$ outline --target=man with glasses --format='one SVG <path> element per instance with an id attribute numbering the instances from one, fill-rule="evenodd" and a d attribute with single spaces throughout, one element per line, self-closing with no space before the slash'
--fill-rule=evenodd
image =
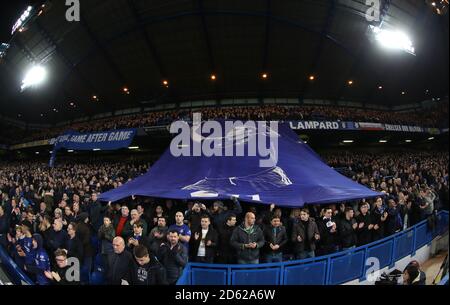
<path id="1" fill-rule="evenodd" d="M 50 280 L 52 285 L 78 285 L 80 282 L 80 263 L 74 264 L 73 268 L 69 264 L 66 250 L 59 249 L 54 252 L 56 264 L 53 266 L 51 271 L 44 271 L 45 276 Z"/>

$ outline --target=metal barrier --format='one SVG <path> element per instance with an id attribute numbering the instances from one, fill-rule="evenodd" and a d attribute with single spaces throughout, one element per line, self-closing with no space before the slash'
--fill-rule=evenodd
<path id="1" fill-rule="evenodd" d="M 22 271 L 8 254 L 1 244 L 0 247 L 0 260 L 2 263 L 2 265 L 10 278 L 15 285 L 34 285 L 34 282 Z"/>
<path id="2" fill-rule="evenodd" d="M 438 284 L 439 285 L 449 285 L 449 276 L 448 274 L 443 278 L 442 279 Z"/>
<path id="3" fill-rule="evenodd" d="M 366 272 L 369 267 L 365 264 L 368 258 L 377 258 L 380 264 L 380 269 L 387 267 L 393 267 L 396 262 L 409 255 L 414 255 L 416 251 L 433 240 L 436 236 L 441 235 L 448 231 L 449 219 L 449 211 L 440 211 L 437 215 L 437 225 L 434 231 L 429 230 L 426 220 L 406 230 L 363 246 L 325 256 L 296 261 L 290 261 L 279 263 L 251 265 L 228 265 L 189 263 L 186 267 L 177 284 L 182 285 L 336 285 L 355 280 L 364 280 Z"/>
<path id="4" fill-rule="evenodd" d="M 448 231 L 449 219 L 449 211 L 440 211 L 437 216 L 437 228 L 432 232 L 428 229 L 426 220 L 406 230 L 364 246 L 325 256 L 296 261 L 289 261 L 281 263 L 250 265 L 226 265 L 189 263 L 185 268 L 177 284 L 182 285 L 319 285 L 335 285 L 354 280 L 363 280 L 368 267 L 366 263 L 367 258 L 374 257 L 379 260 L 381 268 L 394 266 L 395 262 L 409 255 L 414 255 L 416 250 L 431 242 L 435 237 Z M 18 267 L 0 244 L 0 259 L 5 270 L 15 285 L 34 285 L 33 281 Z"/>

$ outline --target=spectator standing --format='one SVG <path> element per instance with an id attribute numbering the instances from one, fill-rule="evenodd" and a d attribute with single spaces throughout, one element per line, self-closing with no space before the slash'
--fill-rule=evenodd
<path id="1" fill-rule="evenodd" d="M 200 227 L 194 230 L 190 242 L 190 256 L 195 262 L 204 263 L 213 263 L 215 257 L 218 240 L 218 235 L 215 229 L 211 225 L 210 217 L 207 215 L 202 215 L 201 220 Z"/>
<path id="2" fill-rule="evenodd" d="M 333 211 L 330 207 L 324 209 L 324 214 L 322 218 L 317 222 L 320 236 L 317 252 L 318 255 L 326 255 L 331 254 L 338 251 L 338 243 L 337 224 L 334 216 L 333 215 Z"/>
<path id="3" fill-rule="evenodd" d="M 253 213 L 250 212 L 246 214 L 244 222 L 234 230 L 230 240 L 231 246 L 235 248 L 237 252 L 237 264 L 259 264 L 260 258 L 260 250 L 264 247 L 265 241 L 263 232 L 260 227 L 255 225 L 256 217 Z"/>
<path id="4" fill-rule="evenodd" d="M 181 212 L 176 212 L 175 217 L 175 224 L 174 224 L 169 227 L 169 231 L 176 230 L 179 234 L 179 238 L 182 245 L 188 250 L 189 250 L 189 242 L 192 234 L 190 228 L 184 222 L 184 214 Z"/>
<path id="5" fill-rule="evenodd" d="M 371 242 L 372 240 L 372 230 L 374 225 L 372 224 L 371 217 L 369 213 L 369 204 L 366 202 L 362 202 L 359 206 L 359 213 L 355 218 L 358 225 L 357 226 L 357 245 L 360 246 L 365 245 Z"/>
<path id="6" fill-rule="evenodd" d="M 144 285 L 148 286 L 152 285 L 167 285 L 166 274 L 165 270 L 161 263 L 153 256 L 151 256 L 146 247 L 142 245 L 137 245 L 133 250 L 133 252 L 136 263 L 134 266 L 131 277 L 131 281 L 132 285 Z"/>
<path id="7" fill-rule="evenodd" d="M 219 237 L 218 242 L 218 248 L 217 246 L 218 251 L 217 262 L 221 264 L 232 264 L 236 263 L 236 253 L 235 249 L 231 245 L 231 237 L 236 226 L 236 215 L 232 214 L 229 214 L 226 221 L 223 225 L 219 227 L 218 232 Z"/>
<path id="8" fill-rule="evenodd" d="M 352 207 L 345 207 L 345 215 L 340 221 L 338 225 L 338 232 L 341 245 L 343 251 L 355 247 L 357 243 L 357 237 L 356 232 L 358 228 L 358 224 L 354 218 L 354 211 Z"/>
<path id="9" fill-rule="evenodd" d="M 302 259 L 311 258 L 315 257 L 316 244 L 320 239 L 320 234 L 316 223 L 314 219 L 309 216 L 309 210 L 305 208 L 300 211 L 300 221 L 294 225 L 291 239 L 294 245 L 294 251 L 296 259 Z"/>
<path id="10" fill-rule="evenodd" d="M 107 283 L 111 285 L 121 285 L 123 280 L 130 283 L 130 279 L 131 273 L 134 267 L 133 257 L 129 252 L 125 250 L 125 240 L 119 236 L 114 238 L 113 245 L 114 253 L 108 256 L 108 263 L 106 275 Z"/>
<path id="11" fill-rule="evenodd" d="M 166 224 L 166 218 L 162 216 L 158 218 L 157 226 L 152 229 L 149 235 L 150 248 L 148 249 L 152 254 L 156 255 L 156 254 L 162 243 L 166 241 L 167 240 L 167 236 L 168 228 Z"/>
<path id="12" fill-rule="evenodd" d="M 183 269 L 186 265 L 188 261 L 188 253 L 187 248 L 183 246 L 180 242 L 180 238 L 179 234 L 177 230 L 173 229 L 168 231 L 168 242 L 162 243 L 158 252 L 157 256 L 159 260 L 164 266 L 166 269 L 166 275 L 167 281 L 169 285 L 175 285 L 182 273 Z"/>
<path id="13" fill-rule="evenodd" d="M 266 243 L 265 259 L 267 263 L 273 263 L 282 262 L 283 258 L 283 251 L 288 241 L 288 239 L 285 227 L 281 225 L 281 220 L 279 215 L 273 215 L 270 222 L 270 226 L 266 226 L 264 230 L 264 235 Z"/>

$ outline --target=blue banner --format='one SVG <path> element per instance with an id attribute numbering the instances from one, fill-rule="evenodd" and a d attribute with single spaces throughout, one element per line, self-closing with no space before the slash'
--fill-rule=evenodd
<path id="1" fill-rule="evenodd" d="M 84 151 L 89 150 L 115 150 L 129 147 L 137 132 L 137 129 L 123 129 L 121 130 L 116 130 L 91 133 L 81 133 L 74 131 L 67 132 L 55 139 L 54 144 L 54 149 L 53 149 L 50 161 L 50 167 L 54 166 L 57 151 L 61 149 L 76 150 L 80 150 Z"/>
<path id="2" fill-rule="evenodd" d="M 140 196 L 175 199 L 203 199 L 222 200 L 237 197 L 242 201 L 291 207 L 301 207 L 307 204 L 325 204 L 373 197 L 382 195 L 363 186 L 340 174 L 325 164 L 322 160 L 310 147 L 300 140 L 289 124 L 284 123 L 277 126 L 247 126 L 251 132 L 246 132 L 241 126 L 227 131 L 226 122 L 217 123 L 216 130 L 205 129 L 207 134 L 198 134 L 198 129 L 194 132 L 189 126 L 185 127 L 188 138 L 183 144 L 174 138 L 170 147 L 147 173 L 120 187 L 102 194 L 99 199 L 103 201 L 116 201 L 132 196 Z M 267 151 L 256 143 L 263 143 L 267 136 L 271 139 L 271 143 L 265 142 Z M 265 156 L 270 157 L 272 164 L 262 167 L 261 160 L 268 161 Z M 213 146 L 218 146 L 217 153 L 208 150 Z M 223 155 L 223 150 L 231 153 Z M 196 155 L 196 148 L 200 149 Z M 267 156 L 261 152 L 268 152 Z"/>

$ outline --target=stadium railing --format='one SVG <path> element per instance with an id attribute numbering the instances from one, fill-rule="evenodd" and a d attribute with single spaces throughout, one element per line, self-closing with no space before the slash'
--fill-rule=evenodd
<path id="1" fill-rule="evenodd" d="M 0 247 L 0 259 L 2 266 L 4 270 L 8 275 L 13 284 L 18 285 L 34 285 L 34 283 L 17 265 L 14 261 L 8 254 L 1 244 Z"/>
<path id="2" fill-rule="evenodd" d="M 336 285 L 345 283 L 355 280 L 365 280 L 367 270 L 374 267 L 373 262 L 378 261 L 380 270 L 386 267 L 393 268 L 395 263 L 409 255 L 414 256 L 417 250 L 430 243 L 436 237 L 448 231 L 449 217 L 448 211 L 440 211 L 437 215 L 437 225 L 433 231 L 428 228 L 427 219 L 414 226 L 390 236 L 363 246 L 325 256 L 294 261 L 288 261 L 280 263 L 249 265 L 228 265 L 189 263 L 185 268 L 182 275 L 176 285 Z"/>
<path id="3" fill-rule="evenodd" d="M 443 278 L 442 279 L 438 284 L 439 285 L 449 285 L 449 274 L 448 274 Z"/>
<path id="4" fill-rule="evenodd" d="M 426 220 L 406 230 L 385 238 L 363 246 L 336 253 L 330 255 L 294 261 L 288 261 L 281 263 L 250 265 L 229 265 L 188 263 L 176 285 L 336 285 L 356 280 L 364 280 L 366 271 L 373 266 L 365 264 L 368 258 L 376 258 L 379 263 L 379 269 L 387 267 L 394 267 L 396 262 L 410 255 L 414 255 L 417 250 L 428 244 L 436 237 L 448 231 L 449 221 L 449 211 L 440 211 L 437 215 L 437 227 L 431 231 Z M 3 268 L 8 274 L 14 285 L 34 285 L 33 281 L 20 269 L 0 244 L 0 259 Z"/>

